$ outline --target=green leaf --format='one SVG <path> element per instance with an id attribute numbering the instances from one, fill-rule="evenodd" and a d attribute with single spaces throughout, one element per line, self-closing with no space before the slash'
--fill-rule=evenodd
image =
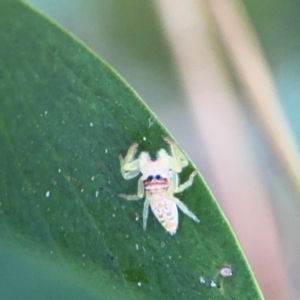
<path id="1" fill-rule="evenodd" d="M 45 299 L 53 299 L 50 290 L 54 292 L 56 299 L 192 299 L 263 299 L 240 248 L 227 222 L 202 178 L 197 176 L 192 187 L 177 196 L 202 220 L 199 225 L 180 212 L 179 230 L 175 236 L 169 235 L 150 212 L 147 231 L 142 228 L 143 201 L 127 201 L 116 197 L 119 192 L 134 194 L 137 188 L 137 179 L 126 181 L 121 177 L 118 154 L 124 155 L 133 142 L 138 142 L 140 150 L 148 151 L 153 155 L 161 148 L 168 148 L 162 137 L 170 135 L 137 95 L 120 76 L 77 40 L 21 2 L 10 0 L 0 0 L 0 197 L 0 263 L 4 266 L 0 272 L 1 278 L 0 293 L 8 299 L 20 299 L 16 290 L 25 291 L 22 299 L 41 299 L 41 291 L 45 291 Z M 219 274 L 220 267 L 230 263 L 236 275 L 229 278 L 222 278 Z M 191 164 L 179 175 L 183 183 L 195 167 Z M 41 280 L 45 282 L 38 288 L 34 285 Z M 55 293 L 60 289 L 64 290 L 63 294 Z"/>

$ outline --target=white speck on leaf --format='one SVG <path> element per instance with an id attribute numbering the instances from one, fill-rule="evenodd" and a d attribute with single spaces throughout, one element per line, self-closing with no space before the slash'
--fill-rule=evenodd
<path id="1" fill-rule="evenodd" d="M 105 154 L 109 153 L 108 152 L 108 149 L 105 149 Z"/>
<path id="2" fill-rule="evenodd" d="M 200 283 L 204 283 L 203 284 L 205 283 L 205 279 L 201 276 L 200 278 L 199 276 Z"/>
<path id="3" fill-rule="evenodd" d="M 212 280 L 210 284 L 210 286 L 214 288 L 217 287 L 217 284 Z"/>
<path id="4" fill-rule="evenodd" d="M 141 283 L 141 282 L 138 282 L 137 284 L 140 288 L 142 284 Z"/>
<path id="5" fill-rule="evenodd" d="M 139 250 L 139 245 L 137 243 L 135 246 L 136 250 Z"/>
<path id="6" fill-rule="evenodd" d="M 58 169 L 58 173 L 61 173 L 61 169 Z"/>
<path id="7" fill-rule="evenodd" d="M 46 194 L 47 199 L 50 195 L 50 191 L 47 191 Z"/>
<path id="8" fill-rule="evenodd" d="M 233 270 L 231 266 L 229 265 L 225 265 L 221 267 L 220 271 L 220 275 L 223 277 L 232 277 L 233 275 Z"/>
<path id="9" fill-rule="evenodd" d="M 89 125 L 91 126 L 89 127 L 93 127 L 93 123 L 91 121 Z"/>
<path id="10" fill-rule="evenodd" d="M 99 191 L 96 191 L 95 194 L 96 197 L 100 196 L 99 195 Z"/>
<path id="11" fill-rule="evenodd" d="M 148 128 L 152 127 L 153 123 L 154 123 L 151 117 L 150 119 L 149 117 L 148 122 Z"/>

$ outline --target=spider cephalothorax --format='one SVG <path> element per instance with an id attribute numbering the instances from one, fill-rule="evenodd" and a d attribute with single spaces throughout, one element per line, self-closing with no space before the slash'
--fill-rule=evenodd
<path id="1" fill-rule="evenodd" d="M 192 172 L 188 181 L 180 185 L 178 175 L 188 164 L 186 157 L 175 143 L 166 137 L 165 140 L 170 146 L 171 150 L 171 156 L 164 149 L 160 149 L 155 160 L 151 159 L 149 153 L 143 152 L 135 159 L 138 143 L 133 144 L 129 149 L 124 159 L 120 154 L 121 173 L 125 180 L 131 179 L 137 176 L 141 173 L 142 175 L 138 182 L 138 190 L 136 195 L 131 195 L 119 194 L 119 196 L 128 200 L 139 200 L 145 196 L 143 215 L 143 226 L 146 230 L 149 206 L 150 205 L 153 212 L 164 228 L 173 235 L 176 233 L 178 225 L 178 215 L 177 206 L 186 214 L 196 222 L 200 222 L 198 218 L 188 209 L 186 205 L 174 196 L 174 193 L 179 193 L 192 185 L 196 171 Z"/>

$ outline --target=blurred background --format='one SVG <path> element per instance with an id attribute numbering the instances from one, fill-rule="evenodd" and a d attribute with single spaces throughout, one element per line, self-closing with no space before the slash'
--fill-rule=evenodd
<path id="1" fill-rule="evenodd" d="M 266 299 L 300 299 L 300 240 L 299 236 L 300 220 L 299 148 L 300 142 L 300 83 L 300 0 L 261 1 L 255 0 L 232 1 L 222 0 L 154 0 L 150 1 L 130 0 L 27 0 L 26 2 L 56 21 L 83 42 L 114 68 L 133 87 L 160 119 L 192 159 L 212 190 L 224 212 L 235 230 Z"/>

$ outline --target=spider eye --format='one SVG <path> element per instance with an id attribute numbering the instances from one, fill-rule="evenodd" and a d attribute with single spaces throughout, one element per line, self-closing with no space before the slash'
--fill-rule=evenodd
<path id="1" fill-rule="evenodd" d="M 150 182 L 155 178 L 151 175 L 149 177 L 148 175 L 147 181 Z"/>
<path id="2" fill-rule="evenodd" d="M 156 175 L 155 178 L 156 180 L 160 180 L 162 177 L 160 175 Z"/>

